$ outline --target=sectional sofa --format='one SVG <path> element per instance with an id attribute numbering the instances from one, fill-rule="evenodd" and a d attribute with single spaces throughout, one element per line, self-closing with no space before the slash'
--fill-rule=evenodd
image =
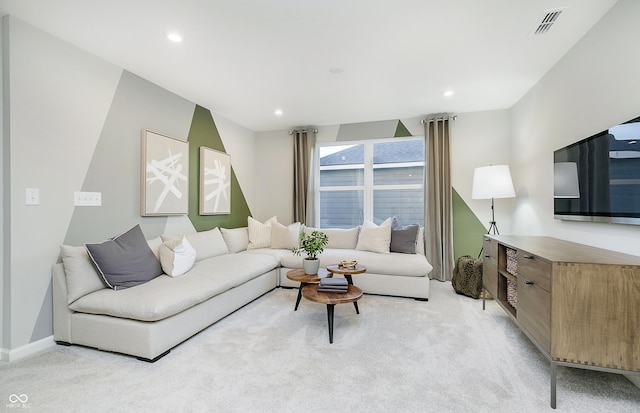
<path id="1" fill-rule="evenodd" d="M 101 251 L 90 249 L 95 245 L 61 247 L 61 260 L 52 268 L 53 286 L 54 338 L 61 345 L 81 345 L 134 356 L 144 361 L 155 361 L 168 353 L 173 347 L 260 296 L 278 287 L 298 287 L 285 277 L 288 270 L 302 267 L 302 257 L 291 253 L 301 231 L 313 231 L 297 223 L 284 226 L 273 220 L 261 223 L 249 217 L 248 227 L 232 229 L 217 228 L 192 234 L 162 236 L 144 242 L 152 257 L 147 262 L 155 260 L 161 264 L 160 274 L 144 281 L 118 280 L 99 260 Z M 369 250 L 362 235 L 371 232 L 363 226 L 347 230 L 337 229 L 321 229 L 329 235 L 329 244 L 320 257 L 322 266 L 353 258 L 368 267 L 367 273 L 353 277 L 355 282 L 365 293 L 394 295 L 425 300 L 429 297 L 429 273 L 432 268 L 425 257 L 422 230 L 415 237 L 416 253 L 378 252 Z M 118 251 L 130 249 L 130 243 L 123 241 L 122 245 L 114 244 L 110 247 Z M 109 262 L 127 263 L 127 258 L 118 259 L 111 257 Z M 117 237 L 105 243 L 117 243 L 121 239 Z"/>

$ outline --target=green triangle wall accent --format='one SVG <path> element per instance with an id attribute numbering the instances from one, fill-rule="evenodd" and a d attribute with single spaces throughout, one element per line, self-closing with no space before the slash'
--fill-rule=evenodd
<path id="1" fill-rule="evenodd" d="M 199 196 L 200 174 L 199 149 L 203 146 L 226 153 L 225 149 L 210 111 L 196 104 L 188 137 L 189 147 L 189 218 L 197 231 L 209 230 L 215 227 L 234 228 L 247 226 L 247 217 L 251 215 L 248 205 L 233 170 L 231 166 L 231 215 L 199 215 Z"/>
<path id="2" fill-rule="evenodd" d="M 475 258 L 480 253 L 482 246 L 483 236 L 487 231 L 485 227 L 456 191 L 452 187 L 453 224 L 454 258 L 457 260 L 458 256 L 469 255 Z"/>
<path id="3" fill-rule="evenodd" d="M 398 124 L 395 132 L 394 137 L 409 137 L 413 136 L 408 130 L 402 122 L 403 121 L 398 120 Z"/>

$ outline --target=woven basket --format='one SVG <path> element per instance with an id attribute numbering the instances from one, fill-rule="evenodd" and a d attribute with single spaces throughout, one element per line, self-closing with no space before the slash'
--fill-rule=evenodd
<path id="1" fill-rule="evenodd" d="M 509 304 L 510 305 L 515 309 L 517 309 L 517 285 L 511 281 L 507 279 L 507 300 Z"/>
<path id="2" fill-rule="evenodd" d="M 506 253 L 507 257 L 506 268 L 507 272 L 515 276 L 517 276 L 517 251 L 513 249 L 509 248 L 506 248 Z"/>

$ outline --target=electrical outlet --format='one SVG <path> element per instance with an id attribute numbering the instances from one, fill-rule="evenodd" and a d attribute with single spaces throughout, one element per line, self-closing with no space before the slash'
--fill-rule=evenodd
<path id="1" fill-rule="evenodd" d="M 101 206 L 101 192 L 88 192 L 74 191 L 74 206 Z"/>

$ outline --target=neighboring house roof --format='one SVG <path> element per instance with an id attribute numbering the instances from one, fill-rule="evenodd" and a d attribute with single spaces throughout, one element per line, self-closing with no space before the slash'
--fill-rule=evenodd
<path id="1" fill-rule="evenodd" d="M 374 163 L 378 164 L 404 162 L 417 162 L 425 160 L 424 142 L 420 140 L 404 141 L 404 145 L 398 145 L 398 142 L 390 142 L 378 143 L 374 145 Z M 351 147 L 320 158 L 320 166 L 344 165 L 364 163 L 364 145 L 355 145 Z"/>

